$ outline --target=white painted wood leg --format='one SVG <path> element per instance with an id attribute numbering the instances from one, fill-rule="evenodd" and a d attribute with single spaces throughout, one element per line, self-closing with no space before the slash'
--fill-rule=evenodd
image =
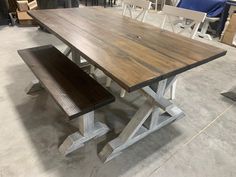
<path id="1" fill-rule="evenodd" d="M 153 91 L 150 87 L 143 88 L 144 95 L 147 95 L 147 100 L 139 109 L 127 125 L 123 130 L 118 137 L 106 144 L 102 150 L 99 154 L 99 156 L 103 162 L 107 162 L 115 157 L 121 153 L 125 149 L 136 142 L 153 132 L 163 127 L 164 126 L 169 124 L 178 119 L 183 118 L 184 114 L 181 109 L 180 109 L 168 100 L 164 98 L 164 94 L 167 88 L 169 88 L 173 82 L 174 78 L 170 78 L 172 79 L 167 79 L 159 82 L 157 92 Z M 159 111 L 162 109 L 164 111 Z"/>
<path id="2" fill-rule="evenodd" d="M 79 131 L 72 134 L 68 136 L 59 148 L 59 151 L 64 155 L 66 155 L 78 149 L 84 145 L 84 143 L 94 138 L 99 137 L 105 134 L 109 131 L 109 128 L 104 124 L 100 122 L 95 122 L 94 124 L 94 112 L 90 112 L 78 118 L 73 120 L 73 124 L 74 123 L 78 126 L 79 130 Z"/>
<path id="3" fill-rule="evenodd" d="M 153 109 L 151 104 L 148 101 L 143 104 L 143 105 L 136 113 L 129 123 L 124 129 L 118 137 L 111 141 L 106 145 L 105 146 L 99 154 L 99 156 L 103 162 L 107 162 L 121 153 L 121 151 L 132 144 L 137 141 L 129 141 L 135 134 L 145 121 L 151 113 L 152 109 Z"/>
<path id="4" fill-rule="evenodd" d="M 161 109 L 159 107 L 155 107 L 154 111 L 152 112 L 151 121 L 149 127 L 149 129 L 152 129 L 157 125 L 159 116 L 160 114 Z M 160 81 L 158 84 L 157 91 L 156 90 L 157 94 L 157 97 L 160 98 L 162 96 L 164 96 L 165 88 L 166 88 L 167 80 L 162 80 L 164 81 Z"/>
<path id="5" fill-rule="evenodd" d="M 81 58 L 80 54 L 76 51 L 72 50 L 71 53 L 72 51 L 72 61 L 74 61 L 77 65 L 81 65 Z"/>
<path id="6" fill-rule="evenodd" d="M 70 47 L 66 47 L 66 48 L 63 53 L 63 54 L 68 57 L 71 52 L 71 48 Z"/>
<path id="7" fill-rule="evenodd" d="M 106 81 L 106 85 L 105 85 L 108 89 L 110 87 L 112 80 L 111 78 L 107 77 Z"/>
<path id="8" fill-rule="evenodd" d="M 90 68 L 90 74 L 93 75 L 94 75 L 96 67 L 95 69 L 95 66 L 91 65 Z"/>
<path id="9" fill-rule="evenodd" d="M 177 80 L 176 80 L 171 87 L 170 92 L 170 99 L 173 100 L 175 99 L 176 91 Z"/>
<path id="10" fill-rule="evenodd" d="M 27 87 L 25 88 L 25 92 L 28 94 L 32 94 L 39 91 L 43 89 L 42 85 L 40 84 L 39 80 L 35 79 L 36 80 L 31 81 Z"/>
<path id="11" fill-rule="evenodd" d="M 123 98 L 125 96 L 126 92 L 124 89 L 121 89 L 120 97 Z"/>
<path id="12" fill-rule="evenodd" d="M 167 81 L 164 95 L 169 89 L 171 89 L 171 88 L 174 83 L 175 81 L 176 83 L 177 77 L 178 76 L 174 76 L 167 79 Z"/>
<path id="13" fill-rule="evenodd" d="M 208 29 L 210 24 L 209 21 L 205 20 L 202 26 L 201 31 L 202 32 L 198 33 L 199 36 L 203 38 L 207 37 L 209 40 L 212 40 L 211 36 L 208 34 L 207 35 L 207 31 Z"/>
<path id="14" fill-rule="evenodd" d="M 94 79 L 98 79 L 96 77 L 96 72 L 95 74 L 96 70 L 95 66 L 91 65 L 90 66 L 90 71 L 89 72 L 90 76 L 94 78 Z"/>

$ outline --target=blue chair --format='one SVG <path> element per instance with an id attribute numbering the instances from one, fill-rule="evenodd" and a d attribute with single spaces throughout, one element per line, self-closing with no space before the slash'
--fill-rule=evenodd
<path id="1" fill-rule="evenodd" d="M 207 13 L 207 16 L 202 26 L 201 31 L 199 34 L 200 37 L 206 38 L 210 40 L 212 40 L 212 38 L 208 33 L 207 35 L 207 31 L 210 25 L 210 23 L 213 23 L 220 20 L 220 17 L 219 17 L 223 11 L 227 0 L 180 0 L 180 1 L 177 6 L 179 7 L 197 11 L 199 11 Z"/>
<path id="2" fill-rule="evenodd" d="M 223 11 L 224 10 L 225 2 L 226 4 L 227 0 L 180 0 L 179 4 L 178 2 L 178 7 L 184 8 L 192 10 L 199 11 L 207 13 L 207 16 L 210 17 L 219 17 Z"/>

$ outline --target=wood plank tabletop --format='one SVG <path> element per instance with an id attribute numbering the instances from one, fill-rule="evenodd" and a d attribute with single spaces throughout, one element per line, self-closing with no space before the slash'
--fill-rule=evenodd
<path id="1" fill-rule="evenodd" d="M 64 9 L 40 10 L 30 11 L 29 14 L 39 23 L 48 29 L 52 33 L 73 49 L 76 50 L 92 64 L 96 66 L 115 81 L 128 92 L 136 90 L 168 77 L 179 74 L 185 71 L 220 57 L 226 54 L 225 50 L 216 47 L 163 30 L 151 25 L 128 18 L 114 12 L 111 9 L 97 8 L 80 8 Z"/>

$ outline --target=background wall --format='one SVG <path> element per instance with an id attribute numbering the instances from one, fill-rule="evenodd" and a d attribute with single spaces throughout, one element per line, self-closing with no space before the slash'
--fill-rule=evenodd
<path id="1" fill-rule="evenodd" d="M 53 9 L 59 7 L 66 7 L 67 5 L 67 0 L 37 0 L 38 4 L 40 9 Z M 79 0 L 72 0 L 72 6 L 74 7 L 78 7 L 79 3 Z"/>
<path id="2" fill-rule="evenodd" d="M 57 8 L 57 0 L 37 0 L 39 8 L 42 9 L 46 9 Z"/>
<path id="3" fill-rule="evenodd" d="M 2 24 L 6 24 L 7 23 L 8 15 L 8 1 L 6 0 L 0 0 L 0 26 Z"/>

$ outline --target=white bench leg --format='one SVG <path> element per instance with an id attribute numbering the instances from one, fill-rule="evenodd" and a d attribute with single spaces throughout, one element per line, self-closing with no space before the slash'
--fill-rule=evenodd
<path id="1" fill-rule="evenodd" d="M 107 88 L 110 87 L 112 80 L 111 78 L 107 77 L 106 82 L 106 86 Z"/>
<path id="2" fill-rule="evenodd" d="M 91 65 L 90 68 L 90 74 L 93 75 L 95 74 L 95 70 L 96 70 L 95 66 Z"/>
<path id="3" fill-rule="evenodd" d="M 43 89 L 42 85 L 40 84 L 39 80 L 35 79 L 36 80 L 31 81 L 27 87 L 25 88 L 25 92 L 28 94 L 32 94 L 39 91 Z"/>
<path id="4" fill-rule="evenodd" d="M 212 40 L 212 38 L 208 33 L 207 35 L 207 31 L 208 29 L 210 24 L 209 21 L 205 21 L 203 24 L 201 31 L 199 34 L 199 36 L 203 38 L 207 38 L 208 40 Z"/>
<path id="5" fill-rule="evenodd" d="M 123 98 L 125 96 L 126 92 L 124 89 L 121 89 L 120 97 Z"/>
<path id="6" fill-rule="evenodd" d="M 66 47 L 66 48 L 63 53 L 63 54 L 68 57 L 71 52 L 71 48 L 70 47 Z"/>
<path id="7" fill-rule="evenodd" d="M 64 155 L 66 155 L 76 150 L 84 145 L 84 143 L 94 138 L 99 137 L 105 134 L 109 131 L 109 128 L 104 124 L 100 122 L 95 122 L 94 124 L 94 112 L 91 112 L 71 121 L 77 125 L 79 129 L 79 131 L 72 134 L 68 136 L 59 148 L 59 151 Z"/>
<path id="8" fill-rule="evenodd" d="M 72 61 L 76 63 L 76 64 L 80 66 L 81 64 L 81 58 L 80 54 L 76 51 L 72 50 L 71 53 L 72 51 Z"/>

